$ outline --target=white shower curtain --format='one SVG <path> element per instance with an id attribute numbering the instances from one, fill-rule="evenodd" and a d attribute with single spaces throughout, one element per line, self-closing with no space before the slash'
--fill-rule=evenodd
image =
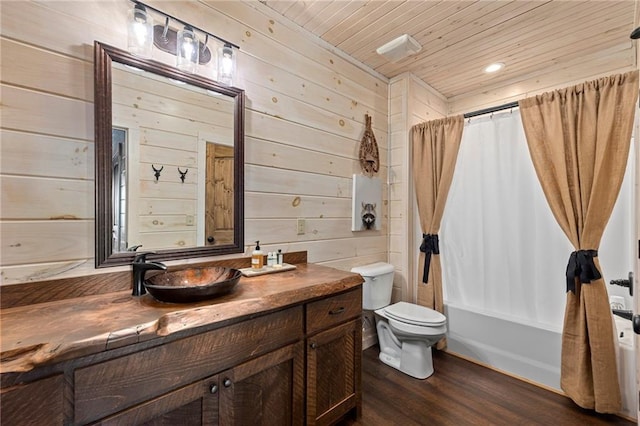
<path id="1" fill-rule="evenodd" d="M 573 248 L 555 220 L 545 199 L 530 157 L 518 109 L 474 118 L 465 124 L 453 179 L 443 216 L 440 233 L 445 304 L 450 304 L 490 315 L 560 332 L 563 322 L 566 287 L 566 256 Z M 632 264 L 622 260 L 632 258 L 630 240 L 624 242 L 624 235 L 630 235 L 633 228 L 630 209 L 632 167 L 634 158 L 632 153 L 621 193 L 602 240 L 603 254 L 601 265 L 607 277 L 625 277 Z M 607 269 L 610 264 L 616 270 Z"/>
<path id="2" fill-rule="evenodd" d="M 566 287 L 565 271 L 567 254 L 573 249 L 556 222 L 546 202 L 529 154 L 519 112 L 515 110 L 472 119 L 465 126 L 453 180 L 443 218 L 441 230 L 443 268 L 444 296 L 447 302 L 499 317 L 557 330 L 562 330 Z"/>

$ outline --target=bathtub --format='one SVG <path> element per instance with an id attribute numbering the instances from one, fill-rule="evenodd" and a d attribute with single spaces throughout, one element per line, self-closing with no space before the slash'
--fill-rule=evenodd
<path id="1" fill-rule="evenodd" d="M 631 321 L 614 315 L 617 331 L 619 343 L 618 373 L 622 392 L 623 414 L 631 418 L 636 419 L 637 415 L 638 399 L 638 392 L 636 392 L 636 363 L 634 347 L 634 335 Z"/>
<path id="2" fill-rule="evenodd" d="M 445 303 L 445 312 L 448 322 L 448 330 L 447 334 L 448 344 L 447 351 L 546 387 L 560 392 L 561 330 L 541 325 L 533 326 L 511 319 L 498 318 L 460 306 Z M 634 420 L 637 416 L 636 407 L 638 406 L 635 380 L 635 360 L 633 346 L 633 337 L 630 321 L 614 316 L 619 337 L 620 331 L 624 334 L 619 340 L 619 379 L 621 384 L 623 407 L 621 414 Z"/>

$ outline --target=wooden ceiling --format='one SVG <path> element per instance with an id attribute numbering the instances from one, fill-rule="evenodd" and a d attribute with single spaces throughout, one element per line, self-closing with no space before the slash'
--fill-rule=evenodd
<path id="1" fill-rule="evenodd" d="M 411 72 L 448 98 L 460 97 L 488 86 L 497 87 L 556 71 L 579 77 L 590 76 L 635 65 L 635 43 L 628 36 L 635 27 L 636 0 L 614 1 L 570 1 L 484 0 L 406 1 L 314 0 L 296 1 L 262 0 L 264 4 L 308 31 L 385 76 L 391 78 L 404 72 Z M 376 48 L 405 33 L 410 34 L 423 46 L 419 54 L 392 64 L 376 53 Z M 483 69 L 493 61 L 507 64 L 503 70 L 494 74 L 484 74 Z"/>

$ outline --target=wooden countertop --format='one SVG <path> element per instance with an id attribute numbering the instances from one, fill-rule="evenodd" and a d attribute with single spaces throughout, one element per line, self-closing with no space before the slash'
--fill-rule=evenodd
<path id="1" fill-rule="evenodd" d="M 359 286 L 363 281 L 360 275 L 312 264 L 298 264 L 296 270 L 248 278 L 243 276 L 232 293 L 209 301 L 189 304 L 171 304 L 159 302 L 148 294 L 141 297 L 133 297 L 130 290 L 43 303 L 0 310 L 0 374 L 30 371 L 36 367 L 78 357 L 97 353 L 199 327 L 212 325 L 279 309 L 350 289 Z"/>

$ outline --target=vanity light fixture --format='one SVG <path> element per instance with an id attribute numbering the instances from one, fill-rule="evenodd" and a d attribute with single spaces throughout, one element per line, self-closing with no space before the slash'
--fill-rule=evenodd
<path id="1" fill-rule="evenodd" d="M 504 63 L 500 62 L 495 62 L 497 63 L 493 63 L 487 66 L 484 70 L 485 73 L 494 73 L 503 69 L 505 65 Z"/>
<path id="2" fill-rule="evenodd" d="M 228 47 L 231 53 L 232 63 L 232 77 L 235 70 L 235 54 L 234 49 L 240 49 L 237 45 L 185 22 L 137 0 L 131 0 L 135 5 L 129 15 L 128 29 L 129 41 L 129 51 L 134 54 L 145 56 L 136 45 L 132 45 L 132 40 L 146 40 L 146 57 L 150 57 L 152 45 L 160 50 L 176 56 L 176 63 L 178 68 L 195 74 L 198 65 L 205 65 L 212 61 L 212 51 L 207 45 L 210 36 L 224 46 L 222 50 Z M 152 11 L 164 17 L 164 25 L 154 25 L 149 12 L 146 10 Z M 146 38 L 138 35 L 143 32 L 135 28 L 140 28 L 140 24 L 145 24 Z M 177 30 L 170 27 L 171 21 L 175 21 L 182 29 Z M 219 70 L 220 65 L 213 61 L 214 69 Z M 203 34 L 204 42 L 200 40 Z"/>

